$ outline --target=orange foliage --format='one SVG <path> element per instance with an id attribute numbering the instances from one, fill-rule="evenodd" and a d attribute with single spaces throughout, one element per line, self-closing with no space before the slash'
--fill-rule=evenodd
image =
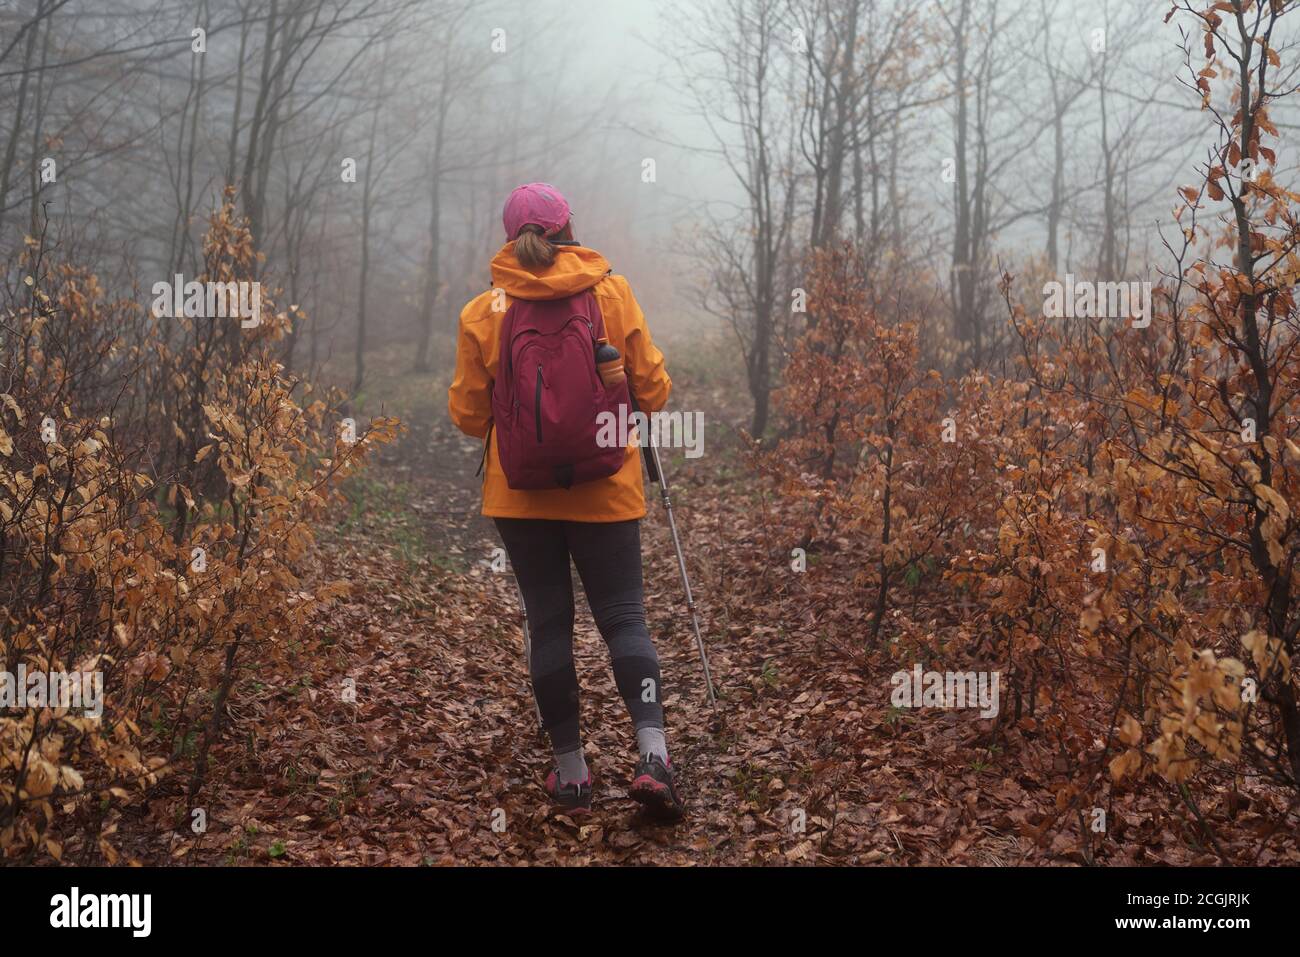
<path id="1" fill-rule="evenodd" d="M 1210 107 L 1211 72 L 1195 71 L 1221 142 L 1200 186 L 1183 188 L 1175 216 L 1182 234 L 1171 277 L 1154 290 L 1154 322 L 1142 329 L 1125 320 L 1048 318 L 1016 301 L 1010 275 L 1002 280 L 1018 353 L 1000 375 L 978 370 L 946 378 L 918 361 L 915 324 L 904 317 L 884 324 L 870 293 L 876 283 L 849 245 L 816 253 L 809 266 L 809 324 L 791 356 L 781 400 L 791 431 L 765 462 L 790 501 L 811 502 L 808 541 L 846 539 L 861 559 L 867 643 L 882 634 L 898 658 L 974 658 L 1001 674 L 1011 699 L 997 720 L 1046 737 L 1065 762 L 1057 786 L 1058 819 L 1079 821 L 1081 809 L 1105 804 L 1104 791 L 1153 776 L 1176 785 L 1192 785 L 1201 773 L 1256 773 L 1291 788 L 1300 787 L 1300 710 L 1293 662 L 1300 625 L 1300 417 L 1300 312 L 1291 283 L 1300 268 L 1300 197 L 1273 181 L 1267 96 L 1279 58 L 1267 42 L 1273 3 L 1240 50 L 1251 69 L 1225 71 L 1246 90 L 1229 87 L 1233 114 Z M 894 601 L 900 585 L 920 578 L 939 592 L 932 605 L 955 611 L 961 643 L 944 643 Z M 1211 7 L 1197 14 L 1209 67 L 1226 45 L 1219 17 Z M 1258 163 L 1253 179 L 1240 176 L 1236 164 L 1245 156 Z M 1197 218 L 1217 204 L 1221 214 L 1207 224 Z M 1219 249 L 1229 250 L 1230 264 L 1213 260 Z"/>
<path id="2" fill-rule="evenodd" d="M 41 241 L 31 239 L 21 265 L 31 280 L 5 313 L 0 348 L 0 656 L 6 672 L 102 672 L 102 715 L 57 706 L 0 710 L 0 857 L 32 859 L 42 851 L 60 860 L 68 832 L 84 827 L 106 863 L 119 859 L 110 839 L 121 806 L 136 801 L 179 768 L 187 772 L 191 807 L 205 781 L 207 749 L 216 735 L 235 677 L 242 670 L 265 676 L 285 667 L 289 645 L 310 638 L 304 627 L 311 615 L 347 589 L 342 582 L 306 589 L 297 568 L 312 543 L 312 524 L 332 500 L 337 482 L 360 466 L 371 448 L 396 436 L 397 420 L 376 419 L 345 443 L 335 413 L 275 360 L 274 348 L 290 322 L 264 292 L 260 327 L 241 330 L 238 319 L 153 317 L 135 300 L 108 301 L 95 278 L 68 265 L 49 266 Z M 206 236 L 204 281 L 251 281 L 259 258 L 227 195 Z"/>

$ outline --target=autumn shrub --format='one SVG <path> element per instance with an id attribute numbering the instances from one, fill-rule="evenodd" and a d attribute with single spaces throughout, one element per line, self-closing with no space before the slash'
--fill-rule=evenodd
<path id="1" fill-rule="evenodd" d="M 336 484 L 362 464 L 369 449 L 394 437 L 396 420 L 378 419 L 345 435 L 331 403 L 286 373 L 275 352 L 290 322 L 262 284 L 261 326 L 242 330 L 238 319 L 155 316 L 139 299 L 109 297 L 93 276 L 71 264 L 52 262 L 42 238 L 30 236 L 17 267 L 23 284 L 9 291 L 0 326 L 0 655 L 7 675 L 77 671 L 102 675 L 102 714 L 58 706 L 0 707 L 0 855 L 15 860 L 60 859 L 74 840 L 81 860 L 115 862 L 119 855 L 111 837 L 123 808 L 164 787 L 183 792 L 187 808 L 199 804 L 208 771 L 208 750 L 218 735 L 236 676 L 244 669 L 268 676 L 289 667 L 290 648 L 310 640 L 309 617 L 347 588 L 339 583 L 306 584 L 299 575 L 315 522 L 334 497 Z M 236 220 L 230 198 L 210 219 L 200 281 L 254 281 L 261 267 L 245 225 Z"/>
<path id="2" fill-rule="evenodd" d="M 809 314 L 808 327 L 792 349 L 777 406 L 790 425 L 785 439 L 761 460 L 764 469 L 778 481 L 788 502 L 806 504 L 809 525 L 806 544 L 846 535 L 863 558 L 855 583 L 869 595 L 867 638 L 877 639 L 892 608 L 890 594 L 901 585 L 922 575 L 936 575 L 966 546 L 969 533 L 980 526 L 980 516 L 972 513 L 966 488 L 990 467 L 989 446 L 962 440 L 988 397 L 979 393 L 990 381 L 975 374 L 954 390 L 937 370 L 922 368 L 919 322 L 906 317 L 884 322 L 861 252 L 846 243 L 813 253 L 808 269 Z M 968 406 L 964 415 L 950 414 L 960 391 Z"/>
<path id="3" fill-rule="evenodd" d="M 1200 185 L 1183 187 L 1176 215 L 1181 237 L 1168 251 L 1176 266 L 1157 294 L 1153 326 L 1096 331 L 1073 352 L 1071 364 L 1093 374 L 1075 377 L 1073 388 L 1107 432 L 1096 448 L 1093 492 L 1107 507 L 1095 520 L 1096 544 L 1112 558 L 1083 604 L 1080 640 L 1108 648 L 1115 673 L 1107 757 L 1112 779 L 1121 782 L 1153 773 L 1182 786 L 1202 769 L 1256 774 L 1293 788 L 1300 786 L 1300 716 L 1291 664 L 1300 617 L 1296 604 L 1297 502 L 1296 386 L 1300 371 L 1296 302 L 1290 286 L 1297 244 L 1296 196 L 1273 179 L 1277 130 L 1269 119 L 1272 100 L 1286 91 L 1278 52 L 1269 42 L 1283 6 L 1269 3 L 1246 12 L 1217 5 L 1181 7 L 1197 23 L 1204 63 L 1197 68 L 1188 49 L 1189 86 L 1198 89 L 1217 140 Z"/>
<path id="4" fill-rule="evenodd" d="M 1085 810 L 1107 804 L 1107 792 L 1161 779 L 1197 814 L 1201 784 L 1246 776 L 1300 789 L 1300 708 L 1293 665 L 1299 628 L 1300 422 L 1300 315 L 1293 286 L 1300 269 L 1300 197 L 1275 181 L 1277 130 L 1268 117 L 1282 61 L 1268 39 L 1284 5 L 1271 3 L 1243 14 L 1228 5 L 1175 5 L 1199 27 L 1200 66 L 1188 48 L 1189 82 L 1219 139 L 1199 185 L 1181 189 L 1165 279 L 1155 285 L 1149 326 L 1124 317 L 1056 319 L 1033 306 L 1035 290 L 1016 290 L 1013 276 L 1002 277 L 1014 358 L 1000 369 L 941 374 L 921 360 L 912 321 L 879 319 L 859 252 L 845 245 L 813 255 L 807 324 L 787 366 L 780 406 L 788 420 L 785 438 L 763 463 L 792 505 L 808 504 L 809 539 L 848 536 L 860 566 L 855 594 L 866 645 L 963 665 L 975 657 L 1004 676 L 1006 693 L 994 730 L 1012 724 L 1047 743 L 1054 754 L 1056 807 L 1039 834 L 1075 821 L 1086 838 Z M 933 559 L 933 605 L 955 612 L 925 621 L 887 618 L 891 586 L 915 561 Z M 944 642 L 954 628 L 966 642 Z"/>

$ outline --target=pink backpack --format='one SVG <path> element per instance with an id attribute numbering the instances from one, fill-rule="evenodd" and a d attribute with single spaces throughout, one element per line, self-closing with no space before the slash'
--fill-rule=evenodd
<path id="1" fill-rule="evenodd" d="M 606 336 L 604 321 L 594 295 L 588 290 L 567 298 L 552 300 L 513 300 L 501 322 L 499 359 L 492 394 L 492 411 L 500 461 L 510 489 L 564 488 L 615 474 L 623 465 L 626 449 L 616 444 L 603 448 L 597 441 L 599 413 L 608 412 L 619 422 L 619 406 L 630 404 L 627 382 L 607 388 L 596 370 L 595 350 L 598 340 Z"/>

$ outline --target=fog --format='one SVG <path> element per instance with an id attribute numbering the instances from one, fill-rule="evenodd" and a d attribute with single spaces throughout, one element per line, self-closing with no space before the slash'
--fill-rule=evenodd
<path id="1" fill-rule="evenodd" d="M 1116 0 L 908 0 L 464 3 L 391 0 L 163 3 L 32 0 L 0 7 L 0 96 L 5 144 L 0 233 L 8 253 L 39 232 L 118 291 L 200 269 L 202 232 L 227 183 L 265 258 L 265 273 L 300 309 L 290 359 L 311 366 L 356 347 L 414 343 L 421 369 L 446 352 L 461 304 L 488 284 L 487 261 L 503 240 L 499 209 L 512 186 L 539 179 L 561 188 L 573 206 L 575 234 L 628 276 L 657 329 L 732 335 L 748 361 L 759 339 L 784 332 L 781 304 L 798 288 L 807 252 L 842 236 L 867 245 L 928 285 L 947 334 L 995 353 L 996 276 L 1040 269 L 1151 277 L 1180 179 L 1191 174 L 1214 140 L 1186 69 L 1179 26 L 1162 22 L 1165 5 Z"/>
<path id="2" fill-rule="evenodd" d="M 1288 141 L 1298 122 L 1295 0 L 0 0 L 0 862 L 213 864 L 1275 864 L 1300 862 L 1300 600 L 1300 185 Z M 546 210 L 502 222 L 512 189 L 541 181 L 569 200 L 529 190 Z M 94 678 L 88 716 L 61 700 Z M 634 803 L 679 831 L 641 830 Z M 1118 897 L 1082 910 L 1108 924 Z"/>

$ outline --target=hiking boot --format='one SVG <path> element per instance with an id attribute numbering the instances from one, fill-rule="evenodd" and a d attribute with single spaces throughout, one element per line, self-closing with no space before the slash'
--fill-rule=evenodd
<path id="1" fill-rule="evenodd" d="M 670 762 L 652 754 L 638 761 L 629 793 L 631 798 L 643 805 L 648 815 L 659 820 L 671 822 L 680 820 L 685 815 L 685 805 L 675 786 L 675 775 Z"/>
<path id="2" fill-rule="evenodd" d="M 558 811 L 575 816 L 588 815 L 591 810 L 593 778 L 589 769 L 585 781 L 560 785 L 558 770 L 553 770 L 548 774 L 545 784 L 545 789 Z"/>

